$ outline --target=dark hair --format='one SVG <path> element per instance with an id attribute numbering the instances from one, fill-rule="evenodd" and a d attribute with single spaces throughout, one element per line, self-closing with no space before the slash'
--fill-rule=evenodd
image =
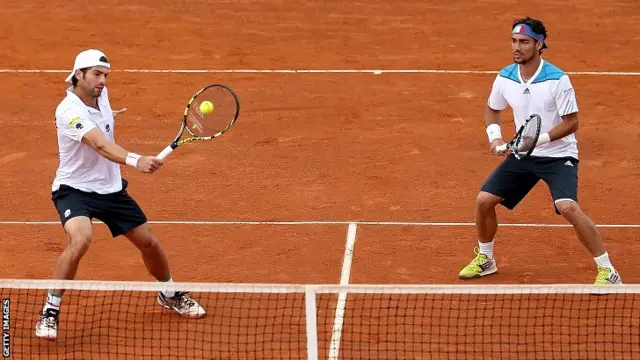
<path id="1" fill-rule="evenodd" d="M 78 82 L 78 80 L 75 75 L 73 75 L 71 81 L 72 79 L 72 84 L 74 88 L 77 86 Z M 86 74 L 89 68 L 85 68 L 81 69 L 78 70 L 81 70 L 83 74 Z"/>
<path id="2" fill-rule="evenodd" d="M 512 25 L 512 30 L 518 25 L 524 24 L 530 26 L 534 33 L 545 36 L 543 42 L 547 39 L 547 31 L 542 21 L 529 17 L 525 17 L 527 18 L 523 18 L 515 20 Z M 542 49 L 546 49 L 546 44 L 543 44 L 543 46 L 539 53 L 542 53 Z"/>

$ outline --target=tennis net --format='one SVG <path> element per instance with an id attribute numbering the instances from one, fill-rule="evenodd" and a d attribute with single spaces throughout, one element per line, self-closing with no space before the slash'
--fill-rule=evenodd
<path id="1" fill-rule="evenodd" d="M 311 359 L 460 359 L 486 357 L 497 359 L 630 359 L 640 357 L 640 285 L 625 285 L 605 288 L 588 285 L 353 285 L 349 286 L 311 285 L 174 283 L 170 284 L 142 282 L 19 280 L 0 280 L 3 317 L 3 356 L 17 359 Z M 35 326 L 46 297 L 47 289 L 67 288 L 63 298 L 57 340 L 49 341 L 35 337 Z M 159 306 L 156 301 L 156 292 L 167 288 L 189 292 L 208 312 L 203 319 L 186 319 Z"/>

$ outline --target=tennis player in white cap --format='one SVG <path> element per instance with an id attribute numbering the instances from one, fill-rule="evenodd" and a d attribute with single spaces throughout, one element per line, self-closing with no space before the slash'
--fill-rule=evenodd
<path id="1" fill-rule="evenodd" d="M 120 164 L 129 165 L 144 173 L 152 173 L 161 168 L 164 162 L 152 156 L 141 156 L 124 149 L 114 142 L 114 113 L 110 105 L 106 85 L 111 66 L 105 54 L 99 50 L 89 49 L 77 55 L 73 69 L 65 80 L 73 85 L 67 89 L 66 96 L 59 104 L 55 113 L 60 162 L 52 186 L 52 200 L 59 214 L 62 225 L 68 236 L 67 246 L 59 257 L 53 275 L 53 279 L 74 279 L 80 261 L 90 245 L 92 238 L 92 218 L 99 219 L 107 225 L 113 237 L 123 235 L 139 249 L 147 269 L 159 282 L 172 282 L 167 258 L 157 237 L 152 233 L 145 214 L 136 202 L 127 192 L 127 181 L 121 177 Z M 50 289 L 36 328 L 36 336 L 47 339 L 56 339 L 58 325 L 63 289 Z M 173 310 L 185 317 L 198 318 L 206 316 L 205 310 L 185 292 L 162 291 L 157 294 L 157 302 L 165 308 Z"/>

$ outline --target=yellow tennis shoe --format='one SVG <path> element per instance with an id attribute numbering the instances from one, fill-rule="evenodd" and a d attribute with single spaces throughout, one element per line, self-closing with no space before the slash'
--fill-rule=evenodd
<path id="1" fill-rule="evenodd" d="M 483 276 L 489 275 L 497 272 L 497 268 L 495 260 L 492 258 L 490 258 L 486 255 L 480 253 L 478 247 L 474 248 L 474 252 L 476 256 L 466 267 L 462 269 L 458 276 L 462 279 L 470 279 Z"/>
<path id="2" fill-rule="evenodd" d="M 594 285 L 615 285 L 622 284 L 621 278 L 616 271 L 609 268 L 602 267 L 598 267 L 598 271 L 596 279 Z"/>

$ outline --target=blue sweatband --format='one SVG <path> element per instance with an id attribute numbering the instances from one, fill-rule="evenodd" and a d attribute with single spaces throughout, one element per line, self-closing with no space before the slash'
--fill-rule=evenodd
<path id="1" fill-rule="evenodd" d="M 539 34 L 535 33 L 531 27 L 529 25 L 525 24 L 518 24 L 513 28 L 512 33 L 513 34 L 521 34 L 526 35 L 538 41 L 543 41 L 545 40 L 545 36 L 543 34 Z M 543 47 L 543 48 L 547 48 L 546 43 L 545 43 Z"/>

